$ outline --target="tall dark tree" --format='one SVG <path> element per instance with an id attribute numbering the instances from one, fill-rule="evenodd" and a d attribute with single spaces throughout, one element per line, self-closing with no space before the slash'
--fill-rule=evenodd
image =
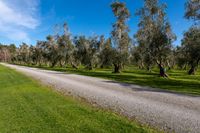
<path id="1" fill-rule="evenodd" d="M 186 32 L 184 33 L 184 37 L 182 41 L 182 50 L 186 55 L 187 53 L 187 58 L 188 62 L 191 67 L 188 73 L 189 74 L 195 74 L 195 70 L 199 63 L 200 59 L 200 24 L 199 22 L 200 18 L 200 0 L 188 0 L 185 5 L 186 5 L 186 9 L 185 16 L 186 19 L 192 19 L 194 21 L 194 25 Z"/>
<path id="2" fill-rule="evenodd" d="M 113 25 L 113 30 L 111 33 L 112 37 L 111 37 L 113 45 L 114 50 L 113 61 L 114 69 L 114 73 L 119 73 L 123 66 L 127 60 L 128 54 L 128 49 L 130 42 L 130 38 L 128 34 L 129 30 L 129 28 L 126 23 L 130 16 L 130 13 L 126 6 L 126 4 L 118 1 L 117 1 L 113 3 L 112 2 L 111 7 L 113 12 L 115 17 L 116 17 L 116 21 Z"/>
<path id="3" fill-rule="evenodd" d="M 65 65 L 69 63 L 71 65 L 73 66 L 71 67 L 77 68 L 74 57 L 73 58 L 74 46 L 72 43 L 71 35 L 69 31 L 69 29 L 67 23 L 64 23 L 63 27 L 64 31 L 64 34 L 57 38 L 59 39 L 57 41 L 59 49 L 59 54 L 61 58 L 60 60 L 60 64 L 62 67 L 62 61 L 63 61 Z"/>
<path id="4" fill-rule="evenodd" d="M 199 64 L 200 60 L 200 28 L 198 26 L 194 26 L 190 28 L 189 31 L 185 32 L 184 37 L 184 39 L 182 41 L 182 47 L 183 51 L 187 54 L 187 58 L 188 62 L 191 67 L 191 68 L 188 73 L 188 74 L 192 75 L 190 74 L 195 74 L 195 70 Z"/>
<path id="5" fill-rule="evenodd" d="M 140 46 L 141 47 L 145 49 L 144 60 L 148 69 L 150 69 L 153 64 L 157 63 L 160 69 L 160 76 L 165 77 L 167 76 L 164 69 L 164 65 L 167 58 L 171 50 L 172 46 L 171 44 L 175 37 L 171 30 L 171 27 L 167 19 L 165 11 L 166 7 L 166 5 L 164 4 L 160 4 L 158 0 L 145 0 L 144 7 L 141 8 L 136 14 L 136 15 L 140 16 L 139 29 L 136 35 L 135 36 Z"/>

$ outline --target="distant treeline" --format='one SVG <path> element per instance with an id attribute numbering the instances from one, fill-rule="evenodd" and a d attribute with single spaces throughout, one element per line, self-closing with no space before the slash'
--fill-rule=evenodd
<path id="1" fill-rule="evenodd" d="M 78 69 L 80 65 L 90 70 L 96 68 L 113 67 L 113 72 L 118 73 L 127 65 L 133 64 L 138 66 L 141 69 L 146 69 L 150 71 L 155 66 L 159 66 L 160 72 L 160 76 L 166 76 L 164 67 L 171 69 L 177 66 L 182 69 L 190 68 L 188 74 L 194 74 L 199 64 L 200 58 L 200 4 L 199 0 L 188 0 L 185 5 L 185 18 L 193 21 L 194 23 L 184 34 L 181 45 L 173 48 L 172 42 L 176 40 L 176 36 L 173 32 L 167 17 L 166 10 L 167 6 L 161 3 L 157 0 L 144 0 L 145 4 L 141 9 L 137 10 L 136 15 L 140 17 L 140 20 L 138 25 L 139 29 L 132 39 L 129 35 L 130 30 L 127 22 L 130 18 L 130 13 L 125 3 L 117 1 L 111 4 L 111 8 L 116 19 L 116 21 L 113 25 L 113 29 L 108 39 L 103 36 L 92 36 L 88 37 L 84 36 L 72 36 L 69 32 L 67 23 L 63 23 L 63 30 L 61 35 L 59 31 L 53 35 L 48 35 L 45 41 L 38 41 L 35 46 L 31 46 L 24 43 L 16 48 L 14 44 L 10 45 L 0 45 L 0 61 L 15 63 L 19 64 L 44 65 L 51 67 L 59 66 L 64 67 L 70 65 L 75 68 Z"/>

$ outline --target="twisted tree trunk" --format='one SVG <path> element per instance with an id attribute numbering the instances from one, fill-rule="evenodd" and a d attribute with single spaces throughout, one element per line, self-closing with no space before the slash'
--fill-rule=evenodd
<path id="1" fill-rule="evenodd" d="M 114 72 L 112 73 L 120 73 L 120 64 L 114 64 Z"/>
<path id="2" fill-rule="evenodd" d="M 72 61 L 71 64 L 72 68 L 78 69 L 78 68 Z"/>
<path id="3" fill-rule="evenodd" d="M 192 65 L 188 73 L 190 75 L 195 75 L 195 67 L 196 66 Z"/>
<path id="4" fill-rule="evenodd" d="M 57 63 L 57 61 L 53 61 L 51 64 L 51 68 L 55 67 L 55 66 Z"/>
<path id="5" fill-rule="evenodd" d="M 195 71 L 196 67 L 198 67 L 200 61 L 200 57 L 197 61 L 196 60 L 194 64 L 194 62 L 191 63 L 191 67 L 188 73 L 190 75 L 195 75 Z"/>
<path id="6" fill-rule="evenodd" d="M 157 63 L 159 67 L 160 71 L 159 74 L 161 77 L 165 77 L 168 78 L 168 76 L 165 71 L 165 69 L 162 64 L 162 63 L 157 61 Z"/>

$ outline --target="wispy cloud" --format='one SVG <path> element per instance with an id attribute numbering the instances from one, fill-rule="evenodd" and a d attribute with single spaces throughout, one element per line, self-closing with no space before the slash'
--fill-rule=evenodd
<path id="1" fill-rule="evenodd" d="M 0 36 L 4 37 L 13 41 L 29 41 L 30 39 L 27 31 L 35 29 L 40 23 L 38 15 L 39 9 L 38 10 L 40 1 L 38 0 L 0 0 Z"/>

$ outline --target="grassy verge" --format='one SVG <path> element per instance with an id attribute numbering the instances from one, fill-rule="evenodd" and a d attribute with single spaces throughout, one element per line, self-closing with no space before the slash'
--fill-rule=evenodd
<path id="1" fill-rule="evenodd" d="M 61 133 L 74 132 L 72 133 L 84 132 L 88 133 L 93 132 L 97 133 L 99 132 L 103 133 L 110 132 L 116 133 L 125 132 L 143 133 L 150 132 L 157 132 L 147 127 L 143 127 L 137 123 L 126 119 L 113 113 L 108 111 L 104 111 L 100 109 L 96 109 L 83 102 L 74 99 L 69 97 L 62 96 L 61 94 L 54 92 L 50 89 L 46 87 L 40 85 L 35 81 L 15 71 L 0 65 L 0 133 L 41 133 Z"/>
<path id="2" fill-rule="evenodd" d="M 135 67 L 127 67 L 122 73 L 118 74 L 114 74 L 111 69 L 97 69 L 90 71 L 86 70 L 82 68 L 76 70 L 72 68 L 61 68 L 57 67 L 53 68 L 42 66 L 43 67 L 39 67 L 40 68 L 48 70 L 60 71 L 69 73 L 73 73 L 83 75 L 95 77 L 97 77 L 109 79 L 116 81 L 127 83 L 136 84 L 144 86 L 148 86 L 165 90 L 173 92 L 176 92 L 185 94 L 200 95 L 200 71 L 197 71 L 196 75 L 188 75 L 186 71 L 180 70 L 171 70 L 167 72 L 169 76 L 169 79 L 159 77 L 158 74 L 159 73 L 157 69 L 155 69 L 151 72 L 149 72 L 145 70 L 141 70 Z M 30 66 L 32 67 L 36 67 L 38 66 Z"/>

